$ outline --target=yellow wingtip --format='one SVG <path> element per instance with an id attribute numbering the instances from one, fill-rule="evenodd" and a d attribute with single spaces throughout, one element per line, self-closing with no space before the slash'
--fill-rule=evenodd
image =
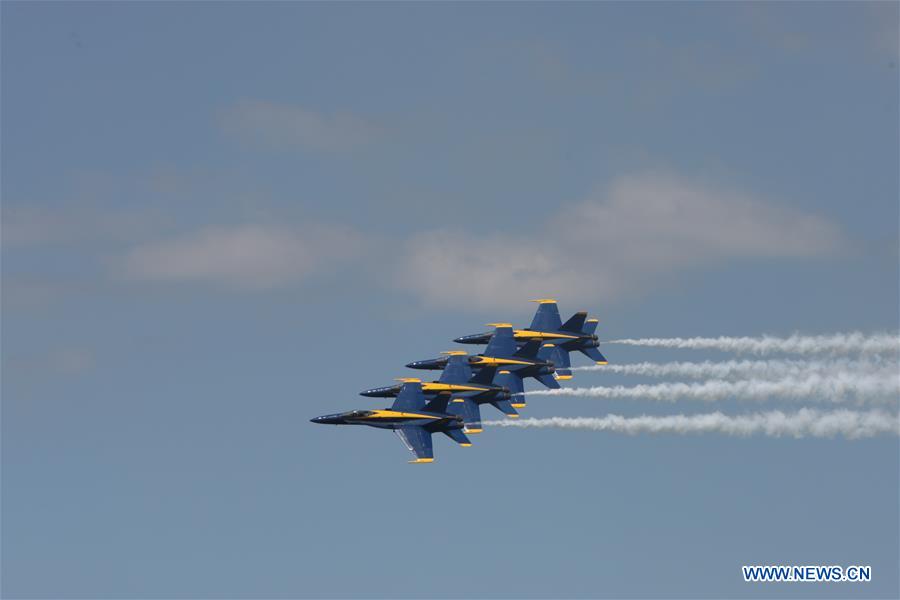
<path id="1" fill-rule="evenodd" d="M 411 464 L 419 464 L 430 463 L 434 461 L 434 459 L 432 458 L 418 458 L 416 459 L 408 462 Z"/>
<path id="2" fill-rule="evenodd" d="M 517 414 L 508 414 L 510 415 L 506 415 L 510 418 L 518 418 L 521 416 Z"/>
<path id="3" fill-rule="evenodd" d="M 546 299 L 533 299 L 529 301 L 541 304 L 550 303 L 556 303 L 558 302 L 554 299 L 544 298 Z"/>
<path id="4" fill-rule="evenodd" d="M 445 351 L 440 353 L 443 355 L 453 356 L 456 355 L 467 355 L 467 351 L 457 350 L 453 350 L 451 351 Z"/>
<path id="5" fill-rule="evenodd" d="M 460 443 L 459 445 L 462 447 L 470 447 L 473 445 L 470 443 Z"/>
<path id="6" fill-rule="evenodd" d="M 468 434 L 478 434 L 483 432 L 483 429 L 479 428 L 475 428 L 477 429 L 465 429 L 464 432 Z"/>
<path id="7" fill-rule="evenodd" d="M 599 319 L 595 318 L 590 318 L 586 320 L 586 322 L 591 323 L 598 323 L 599 321 Z"/>
<path id="8" fill-rule="evenodd" d="M 608 363 L 608 361 L 596 361 L 596 364 L 601 365 L 607 365 Z"/>
<path id="9" fill-rule="evenodd" d="M 555 377 L 559 380 L 569 380 L 573 378 L 573 376 L 571 375 L 558 375 Z"/>
<path id="10" fill-rule="evenodd" d="M 453 403 L 464 403 L 465 401 L 464 399 L 460 398 L 456 398 L 451 401 Z"/>
<path id="11" fill-rule="evenodd" d="M 421 383 L 421 379 L 417 378 L 406 378 L 400 377 L 402 378 L 395 378 L 395 380 L 400 382 L 407 383 Z"/>
<path id="12" fill-rule="evenodd" d="M 486 326 L 493 327 L 512 327 L 512 323 L 504 323 L 500 322 L 502 323 L 487 323 Z"/>
<path id="13" fill-rule="evenodd" d="M 523 408 L 527 405 L 524 403 L 518 403 L 516 404 L 511 404 L 512 407 L 517 408 Z"/>

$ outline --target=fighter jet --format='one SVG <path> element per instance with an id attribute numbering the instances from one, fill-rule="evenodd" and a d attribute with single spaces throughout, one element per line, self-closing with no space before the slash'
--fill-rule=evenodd
<path id="1" fill-rule="evenodd" d="M 552 377 L 555 367 L 552 361 L 537 357 L 542 342 L 530 339 L 517 349 L 512 326 L 507 323 L 496 323 L 494 332 L 490 336 L 487 347 L 482 354 L 468 357 L 467 362 L 474 369 L 489 367 L 496 367 L 500 369 L 499 376 L 505 376 L 500 382 L 509 388 L 512 395 L 511 406 L 516 408 L 525 407 L 523 378 L 533 377 L 549 388 L 558 389 L 561 385 Z M 446 357 L 417 361 L 407 364 L 407 368 L 436 370 L 445 368 L 449 361 Z"/>
<path id="2" fill-rule="evenodd" d="M 358 410 L 322 416 L 311 419 L 312 423 L 342 425 L 366 425 L 378 428 L 394 430 L 403 442 L 416 458 L 411 463 L 433 463 L 432 433 L 442 432 L 463 447 L 472 444 L 463 432 L 464 422 L 462 415 L 447 413 L 450 394 L 440 394 L 430 401 L 426 401 L 420 382 L 409 382 L 402 385 L 395 401 L 389 409 L 373 410 Z"/>
<path id="3" fill-rule="evenodd" d="M 438 381 L 422 384 L 423 393 L 427 396 L 448 393 L 452 396 L 452 404 L 461 404 L 460 410 L 465 422 L 465 433 L 482 433 L 480 408 L 481 404 L 490 404 L 511 418 L 516 418 L 520 416 L 511 403 L 511 392 L 509 387 L 494 383 L 497 367 L 484 367 L 476 372 L 469 364 L 467 353 L 463 351 L 452 351 L 441 353 L 448 355 L 443 372 Z M 371 389 L 359 393 L 364 396 L 375 397 L 392 397 L 398 394 L 402 385 L 397 385 Z M 499 376 L 501 381 L 507 381 L 510 376 L 508 372 Z M 399 380 L 405 382 L 417 382 L 421 380 L 408 378 Z"/>
<path id="4" fill-rule="evenodd" d="M 561 380 L 572 379 L 572 374 L 569 353 L 577 350 L 598 364 L 607 364 L 607 359 L 598 351 L 599 341 L 595 333 L 598 319 L 587 319 L 587 312 L 577 312 L 563 324 L 556 301 L 552 299 L 532 300 L 540 304 L 528 329 L 514 329 L 514 337 L 518 347 L 536 339 L 542 343 L 539 356 L 554 363 L 556 370 L 556 377 Z M 492 339 L 493 331 L 456 338 L 455 342 L 463 344 L 486 344 Z"/>

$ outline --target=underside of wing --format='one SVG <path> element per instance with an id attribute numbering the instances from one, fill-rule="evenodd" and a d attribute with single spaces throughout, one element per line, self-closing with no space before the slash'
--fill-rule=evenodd
<path id="1" fill-rule="evenodd" d="M 427 463 L 433 461 L 433 451 L 431 434 L 419 426 L 409 426 L 399 428 L 394 430 L 410 451 L 415 455 L 416 459 L 410 462 L 419 463 Z"/>

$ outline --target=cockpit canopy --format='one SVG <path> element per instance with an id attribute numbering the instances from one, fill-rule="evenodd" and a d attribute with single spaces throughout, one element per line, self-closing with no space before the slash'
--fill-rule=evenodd
<path id="1" fill-rule="evenodd" d="M 355 410 L 349 412 L 344 415 L 345 418 L 351 419 L 355 419 L 364 418 L 375 414 L 374 411 L 368 410 Z"/>

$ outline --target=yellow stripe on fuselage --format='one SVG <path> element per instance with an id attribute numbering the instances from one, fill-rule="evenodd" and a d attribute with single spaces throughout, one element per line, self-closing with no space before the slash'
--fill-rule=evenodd
<path id="1" fill-rule="evenodd" d="M 486 388 L 452 384 L 447 384 L 438 382 L 422 383 L 422 388 L 424 392 L 443 392 L 466 391 L 482 391 Z"/>
<path id="2" fill-rule="evenodd" d="M 360 417 L 360 419 L 380 419 L 403 418 L 428 419 L 436 420 L 442 418 L 438 416 L 425 414 L 388 410 L 374 410 L 372 415 L 369 415 L 365 417 Z"/>
<path id="3" fill-rule="evenodd" d="M 489 357 L 479 356 L 474 364 L 482 366 L 518 365 L 532 365 L 535 363 L 531 361 L 523 361 L 512 359 Z"/>
<path id="4" fill-rule="evenodd" d="M 568 339 L 578 339 L 579 336 L 565 334 L 552 332 L 546 332 L 524 329 L 526 330 L 514 330 L 514 336 L 516 339 L 539 340 Z"/>

